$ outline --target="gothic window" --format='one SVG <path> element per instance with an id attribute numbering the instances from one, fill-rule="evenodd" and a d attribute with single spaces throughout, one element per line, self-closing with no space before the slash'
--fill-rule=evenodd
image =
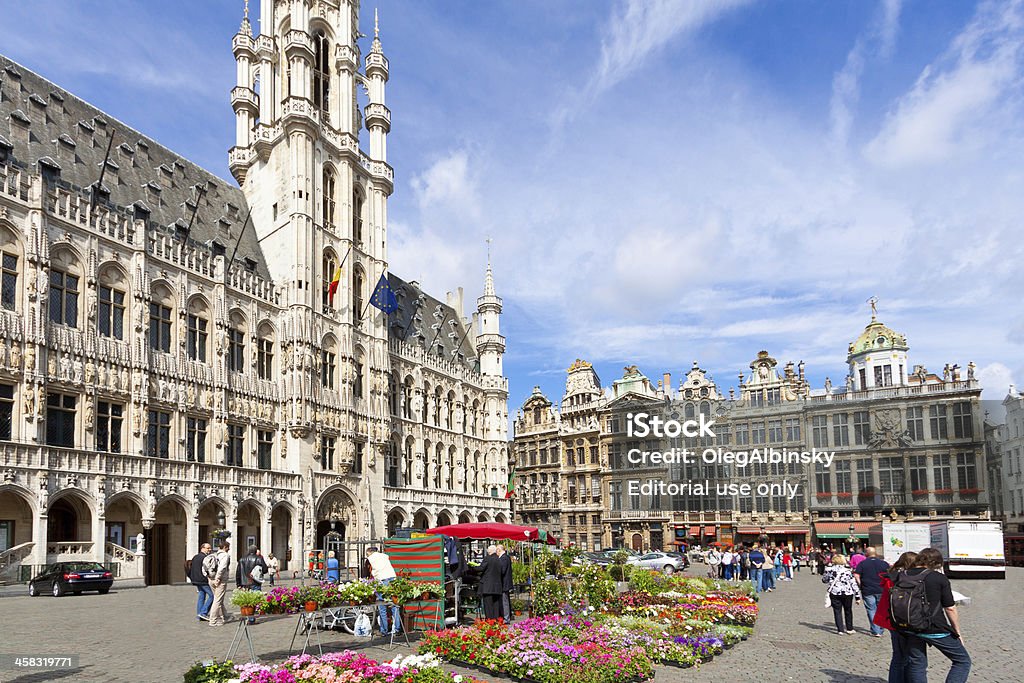
<path id="1" fill-rule="evenodd" d="M 389 447 L 386 463 L 386 485 L 392 487 L 399 487 L 399 458 L 398 454 L 399 448 L 396 442 L 393 440 L 389 442 Z"/>
<path id="2" fill-rule="evenodd" d="M 96 424 L 96 447 L 98 451 L 116 453 L 122 452 L 122 432 L 124 408 L 122 404 L 100 401 L 97 405 Z"/>
<path id="3" fill-rule="evenodd" d="M 195 298 L 189 302 L 187 320 L 187 359 L 205 363 L 207 359 L 208 339 L 208 310 L 203 299 Z"/>
<path id="4" fill-rule="evenodd" d="M 353 397 L 358 398 L 364 398 L 364 377 L 365 365 L 362 351 L 357 348 L 354 360 Z"/>
<path id="5" fill-rule="evenodd" d="M 257 342 L 257 374 L 260 379 L 269 380 L 273 378 L 274 342 L 273 330 L 268 325 L 264 324 L 260 329 Z"/>
<path id="6" fill-rule="evenodd" d="M 335 177 L 333 172 L 330 167 L 325 166 L 323 170 L 322 193 L 322 219 L 325 226 L 333 227 L 335 220 Z M 333 275 L 333 268 L 329 273 L 325 270 L 328 275 Z"/>
<path id="7" fill-rule="evenodd" d="M 117 339 L 123 339 L 125 306 L 125 292 L 109 286 L 100 285 L 99 290 L 99 309 L 98 330 L 100 335 Z"/>
<path id="8" fill-rule="evenodd" d="M 145 454 L 151 457 L 169 458 L 171 413 L 157 410 L 148 410 L 148 424 Z"/>
<path id="9" fill-rule="evenodd" d="M 321 351 L 321 384 L 323 388 L 330 389 L 335 389 L 336 361 L 336 356 L 332 349 L 325 349 Z"/>
<path id="10" fill-rule="evenodd" d="M 245 368 L 245 341 L 246 333 L 245 322 L 240 314 L 236 313 L 231 316 L 230 323 L 227 333 L 228 335 L 228 346 L 227 369 L 234 372 L 244 372 Z"/>
<path id="11" fill-rule="evenodd" d="M 330 48 L 329 41 L 322 31 L 318 30 L 313 35 L 314 61 L 313 86 L 313 96 L 314 104 L 325 113 L 329 112 L 330 60 Z"/>
<path id="12" fill-rule="evenodd" d="M 323 285 L 322 292 L 322 305 L 325 311 L 333 307 L 333 300 L 336 295 L 338 284 L 336 284 L 334 279 L 338 268 L 338 262 L 336 254 L 332 250 L 328 249 L 323 253 L 322 268 Z"/>
<path id="13" fill-rule="evenodd" d="M 170 352 L 171 346 L 172 325 L 171 324 L 173 295 L 168 288 L 162 285 L 157 285 L 153 287 L 149 313 L 149 342 L 152 349 L 157 351 Z"/>
<path id="14" fill-rule="evenodd" d="M 19 272 L 18 268 L 21 251 L 18 240 L 11 231 L 6 228 L 0 228 L 0 258 L 2 269 L 2 276 L 0 276 L 0 307 L 7 310 L 15 310 L 17 306 L 17 286 Z"/>
<path id="15" fill-rule="evenodd" d="M 257 433 L 257 468 L 267 470 L 271 469 L 272 456 L 274 443 L 274 430 L 259 430 Z"/>
<path id="16" fill-rule="evenodd" d="M 352 206 L 353 216 L 352 214 L 353 221 L 352 228 L 353 242 L 358 245 L 361 245 L 363 241 L 363 220 L 362 216 L 363 206 L 363 199 L 361 194 L 357 190 L 353 194 Z"/>
<path id="17" fill-rule="evenodd" d="M 244 450 L 245 426 L 234 424 L 228 424 L 228 441 L 225 456 L 225 464 L 231 466 L 242 466 Z"/>
<path id="18" fill-rule="evenodd" d="M 364 300 L 363 298 L 364 278 L 362 270 L 356 267 L 353 271 L 352 305 L 353 311 L 352 316 L 357 323 L 359 318 L 363 313 Z"/>
<path id="19" fill-rule="evenodd" d="M 334 470 L 336 443 L 335 438 L 325 436 L 321 438 L 321 462 L 323 470 Z"/>
<path id="20" fill-rule="evenodd" d="M 77 327 L 77 320 L 79 289 L 79 276 L 66 271 L 55 269 L 51 270 L 50 285 L 49 314 L 52 322 L 73 327 Z"/>
<path id="21" fill-rule="evenodd" d="M 14 386 L 7 384 L 0 384 L 0 440 L 10 440 L 12 437 L 13 418 L 14 412 Z"/>
<path id="22" fill-rule="evenodd" d="M 208 423 L 206 419 L 195 417 L 188 417 L 187 423 L 186 460 L 203 463 L 206 459 L 205 457 L 208 429 Z"/>
<path id="23" fill-rule="evenodd" d="M 69 447 L 74 447 L 75 431 L 75 423 L 77 395 L 52 392 L 47 394 L 47 416 L 46 443 L 50 445 Z"/>

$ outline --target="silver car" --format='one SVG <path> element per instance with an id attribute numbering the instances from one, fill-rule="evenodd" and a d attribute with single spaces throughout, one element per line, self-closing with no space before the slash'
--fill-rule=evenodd
<path id="1" fill-rule="evenodd" d="M 629 564 L 662 571 L 668 574 L 683 570 L 685 566 L 684 560 L 669 555 L 663 552 L 651 552 L 640 556 L 627 558 L 627 563 Z"/>

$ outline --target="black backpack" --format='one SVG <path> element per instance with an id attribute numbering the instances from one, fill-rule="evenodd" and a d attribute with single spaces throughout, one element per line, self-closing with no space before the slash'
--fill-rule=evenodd
<path id="1" fill-rule="evenodd" d="M 906 572 L 899 573 L 890 591 L 889 615 L 892 625 L 899 630 L 920 633 L 931 632 L 935 608 L 929 603 L 925 583 L 925 579 L 931 570 L 927 569 L 912 577 Z"/>

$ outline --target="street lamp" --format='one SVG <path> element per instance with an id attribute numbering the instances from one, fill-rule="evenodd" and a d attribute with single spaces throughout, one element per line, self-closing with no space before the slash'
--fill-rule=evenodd
<path id="1" fill-rule="evenodd" d="M 855 534 L 855 526 L 852 522 L 849 527 L 849 535 L 847 539 L 848 550 L 851 555 L 859 540 L 859 539 Z"/>
<path id="2" fill-rule="evenodd" d="M 225 514 L 223 510 L 219 510 L 217 516 L 217 522 L 220 528 L 224 528 L 226 524 L 226 519 Z"/>

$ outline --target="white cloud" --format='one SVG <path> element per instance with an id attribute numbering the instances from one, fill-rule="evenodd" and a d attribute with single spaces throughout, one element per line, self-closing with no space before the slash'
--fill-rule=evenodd
<path id="1" fill-rule="evenodd" d="M 893 49 L 898 28 L 902 0 L 883 0 L 879 8 L 879 15 L 865 34 L 857 38 L 853 47 L 848 54 L 844 66 L 833 78 L 832 98 L 830 106 L 832 133 L 837 145 L 843 147 L 848 139 L 854 111 L 860 96 L 860 82 L 867 62 L 873 54 L 880 58 L 888 57 Z"/>
<path id="2" fill-rule="evenodd" d="M 1001 362 L 993 362 L 978 369 L 976 375 L 980 383 L 984 387 L 983 398 L 987 400 L 1001 400 L 1008 393 L 1010 385 L 1015 385 L 1014 375 L 1012 370 Z"/>
<path id="3" fill-rule="evenodd" d="M 556 112 L 556 122 L 561 123 L 571 119 L 579 108 L 588 104 L 642 67 L 648 58 L 655 54 L 680 35 L 694 32 L 740 6 L 747 4 L 752 0 L 620 0 L 604 27 L 601 43 L 601 53 L 595 70 L 581 92 L 577 93 Z"/>
<path id="4" fill-rule="evenodd" d="M 979 152 L 987 142 L 999 139 L 1004 130 L 998 114 L 1000 108 L 1018 106 L 1024 38 L 1024 21 L 1019 0 L 1012 2 L 984 2 L 972 21 L 954 41 L 941 59 L 925 68 L 910 91 L 900 98 L 877 135 L 865 148 L 867 158 L 882 166 L 894 167 L 943 161 L 961 153 Z"/>

